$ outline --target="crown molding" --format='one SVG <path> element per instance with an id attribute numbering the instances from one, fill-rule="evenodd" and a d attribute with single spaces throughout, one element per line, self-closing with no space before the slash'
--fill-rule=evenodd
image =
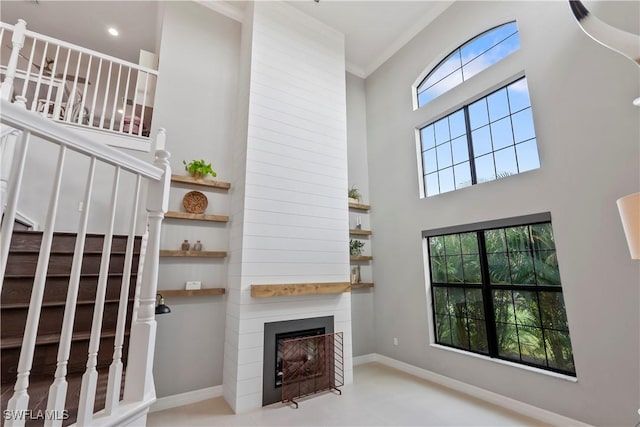
<path id="1" fill-rule="evenodd" d="M 195 2 L 204 6 L 221 14 L 239 22 L 242 23 L 244 18 L 244 11 L 238 7 L 233 5 L 231 1 L 215 0 L 194 0 Z"/>
<path id="2" fill-rule="evenodd" d="M 348 61 L 346 61 L 345 65 L 346 71 L 358 77 L 363 79 L 367 77 L 367 76 L 364 70 L 360 67 Z"/>

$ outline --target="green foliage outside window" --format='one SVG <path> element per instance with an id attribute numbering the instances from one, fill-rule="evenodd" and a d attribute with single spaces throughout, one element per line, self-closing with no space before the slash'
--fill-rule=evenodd
<path id="1" fill-rule="evenodd" d="M 575 370 L 551 222 L 429 237 L 428 242 L 436 336 L 438 343 L 574 375 Z M 488 294 L 492 301 L 483 300 Z M 491 311 L 490 316 L 486 316 L 487 309 Z"/>

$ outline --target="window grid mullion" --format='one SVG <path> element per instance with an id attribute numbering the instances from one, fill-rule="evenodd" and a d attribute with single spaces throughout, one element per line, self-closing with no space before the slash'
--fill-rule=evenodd
<path id="1" fill-rule="evenodd" d="M 548 368 L 549 364 L 547 346 L 545 328 L 543 324 L 542 314 L 540 302 L 540 292 L 536 291 L 535 293 L 537 302 L 538 312 L 540 323 L 542 337 L 544 352 L 545 350 L 545 359 L 546 365 Z"/>
<path id="2" fill-rule="evenodd" d="M 516 331 L 516 336 L 518 344 L 519 360 L 520 362 L 524 361 L 522 359 L 522 352 L 519 333 L 518 320 L 516 308 L 515 299 L 513 291 L 511 291 L 511 300 L 513 305 L 514 315 L 514 324 Z"/>
<path id="3" fill-rule="evenodd" d="M 496 326 L 492 292 L 490 287 L 489 272 L 486 245 L 483 231 L 478 231 L 477 236 L 479 249 L 483 302 L 485 317 L 485 324 L 487 335 L 489 355 L 492 357 L 498 357 L 498 351 Z"/>
<path id="4" fill-rule="evenodd" d="M 464 108 L 465 126 L 466 129 L 467 143 L 469 155 L 470 170 L 471 176 L 472 185 L 477 184 L 477 178 L 475 164 L 475 158 L 474 154 L 472 141 L 470 120 L 469 113 L 469 106 L 465 104 Z"/>

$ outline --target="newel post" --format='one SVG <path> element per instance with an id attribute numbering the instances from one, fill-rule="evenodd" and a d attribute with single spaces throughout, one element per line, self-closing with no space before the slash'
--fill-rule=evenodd
<path id="1" fill-rule="evenodd" d="M 19 54 L 20 51 L 24 45 L 26 26 L 26 21 L 19 19 L 17 24 L 14 27 L 12 38 L 12 49 L 7 67 L 7 70 L 5 79 L 0 86 L 0 98 L 9 101 L 13 92 L 13 85 L 16 73 Z"/>
<path id="2" fill-rule="evenodd" d="M 170 186 L 171 170 L 169 163 L 170 153 L 164 150 L 165 130 L 160 128 L 157 138 L 157 147 L 154 165 L 165 172 L 159 181 L 148 180 L 147 206 L 148 218 L 148 238 L 139 299 L 139 305 L 136 318 L 131 328 L 129 352 L 124 394 L 124 400 L 129 402 L 155 399 L 155 392 L 152 374 L 156 334 L 155 306 L 157 289 L 161 223 L 168 208 L 168 198 Z"/>

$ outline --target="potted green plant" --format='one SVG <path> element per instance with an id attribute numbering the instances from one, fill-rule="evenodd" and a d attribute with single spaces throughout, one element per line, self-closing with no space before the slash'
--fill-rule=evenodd
<path id="1" fill-rule="evenodd" d="M 353 186 L 348 190 L 348 194 L 349 202 L 352 203 L 360 203 L 362 197 L 361 194 L 358 189 L 354 186 Z"/>
<path id="2" fill-rule="evenodd" d="M 350 242 L 350 255 L 353 256 L 359 256 L 363 253 L 364 244 L 362 241 L 358 240 L 351 239 Z"/>
<path id="3" fill-rule="evenodd" d="M 193 160 L 188 163 L 183 160 L 183 164 L 185 165 L 185 170 L 189 172 L 194 178 L 199 179 L 204 178 L 208 175 L 215 177 L 217 176 L 216 172 L 212 169 L 211 163 L 208 163 L 204 160 Z"/>

